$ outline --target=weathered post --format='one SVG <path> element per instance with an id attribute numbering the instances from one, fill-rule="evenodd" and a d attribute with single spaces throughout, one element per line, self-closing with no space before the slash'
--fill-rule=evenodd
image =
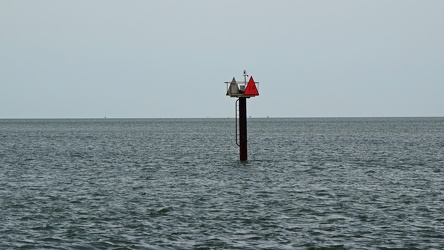
<path id="1" fill-rule="evenodd" d="M 239 139 L 240 157 L 240 161 L 246 161 L 248 160 L 247 141 L 247 116 L 246 97 L 239 97 Z"/>

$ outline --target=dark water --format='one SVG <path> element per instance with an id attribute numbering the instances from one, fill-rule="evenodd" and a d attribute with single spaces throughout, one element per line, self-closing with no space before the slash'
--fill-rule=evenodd
<path id="1" fill-rule="evenodd" d="M 337 249 L 444 249 L 444 118 L 345 118 L 341 119 L 249 119 L 249 163 L 238 163 L 238 149 L 234 141 L 234 119 L 61 120 L 0 120 L 0 249 L 28 248 L 57 249 L 312 249 L 318 248 Z"/>

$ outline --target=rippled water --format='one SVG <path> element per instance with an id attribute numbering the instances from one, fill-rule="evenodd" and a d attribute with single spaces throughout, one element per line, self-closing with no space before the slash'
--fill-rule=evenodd
<path id="1" fill-rule="evenodd" d="M 328 119 L 249 119 L 249 163 L 238 163 L 238 149 L 234 140 L 234 119 L 163 119 L 39 120 L 0 120 L 0 249 L 26 248 L 143 249 L 306 249 L 310 248 L 355 249 L 363 248 L 378 249 L 406 248 L 415 249 L 444 249 L 444 118 L 332 118 Z"/>

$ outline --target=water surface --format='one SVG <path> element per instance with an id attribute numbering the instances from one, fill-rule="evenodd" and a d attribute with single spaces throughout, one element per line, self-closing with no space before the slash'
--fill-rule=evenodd
<path id="1" fill-rule="evenodd" d="M 154 119 L 0 120 L 0 249 L 26 248 L 145 249 L 283 249 L 332 248 L 357 249 L 361 248 L 380 249 L 406 248 L 415 249 L 444 249 L 444 118 L 320 118 L 316 119 L 249 119 L 249 162 L 243 163 L 238 162 L 238 149 L 235 143 L 234 119 Z"/>

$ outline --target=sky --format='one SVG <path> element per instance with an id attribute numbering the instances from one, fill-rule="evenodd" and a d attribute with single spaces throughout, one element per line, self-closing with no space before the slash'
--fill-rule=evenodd
<path id="1" fill-rule="evenodd" d="M 71 1 L 49 0 L 0 0 L 0 118 L 180 118 L 233 117 L 235 99 L 227 97 L 225 81 L 242 80 L 243 69 L 258 82 L 260 96 L 248 99 L 248 117 L 379 117 L 444 116 L 444 14 L 444 0 L 335 0 L 286 0 L 268 1 L 246 0 L 144 0 L 81 0 Z"/>

